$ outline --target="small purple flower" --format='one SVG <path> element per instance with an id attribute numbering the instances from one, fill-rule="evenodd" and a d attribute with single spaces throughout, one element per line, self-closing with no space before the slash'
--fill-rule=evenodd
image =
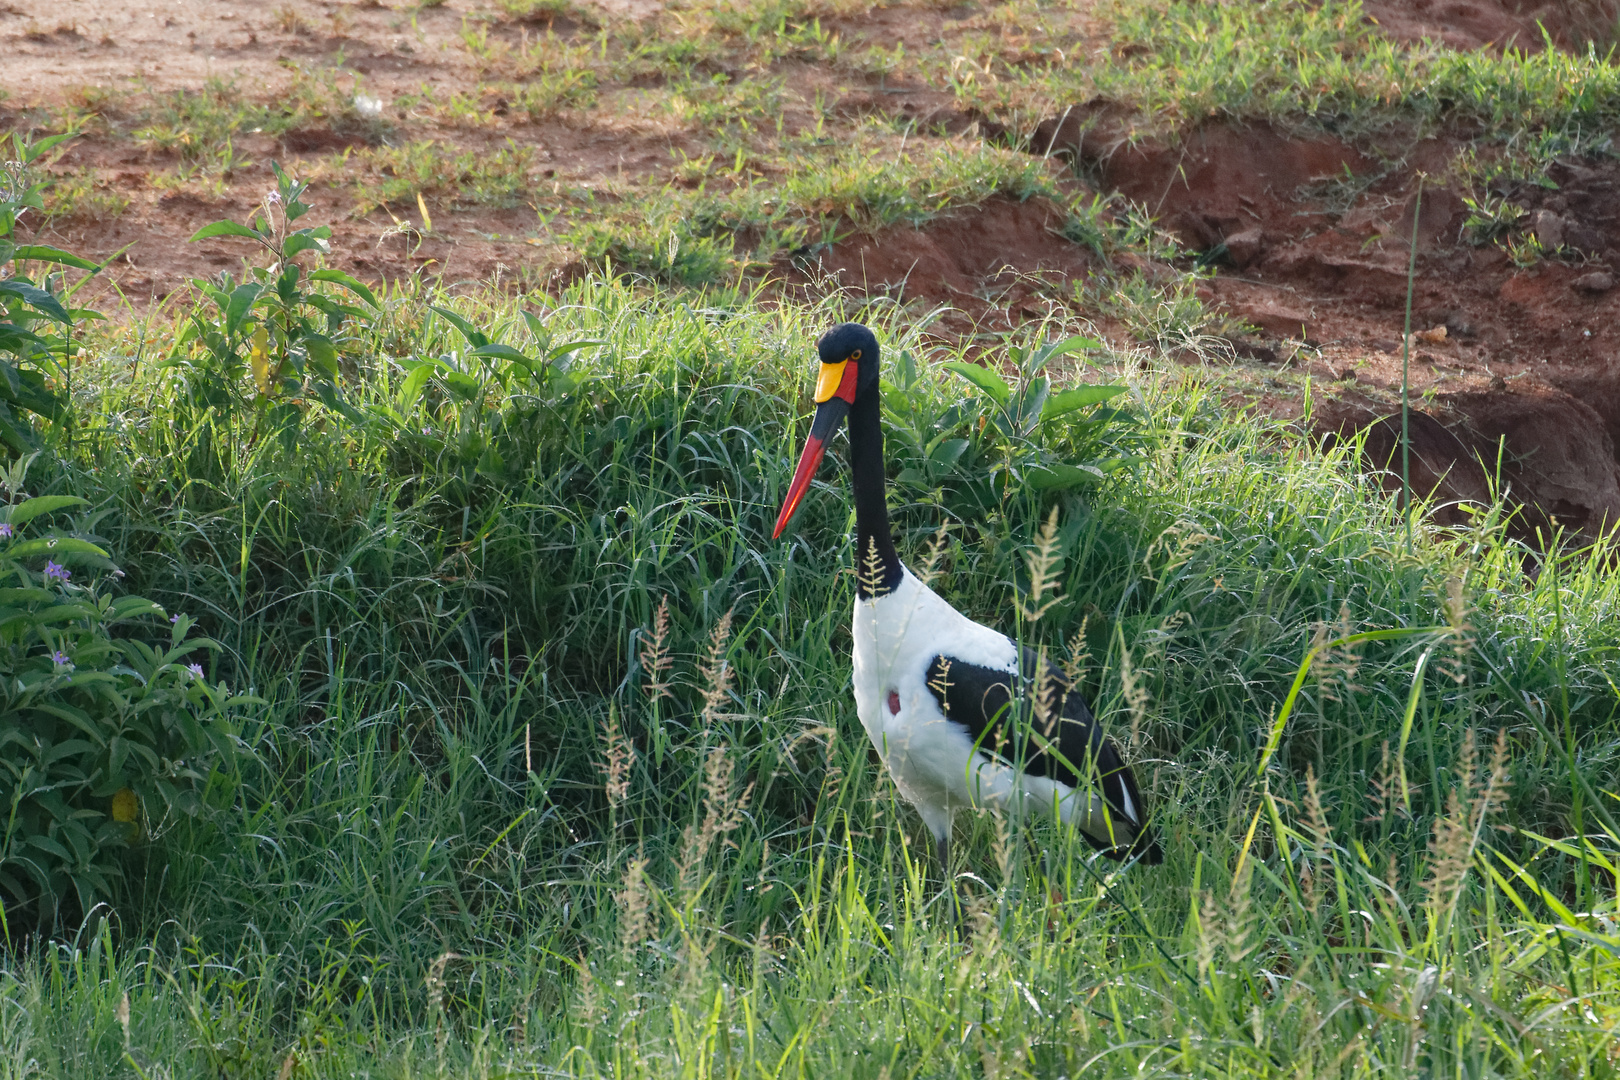
<path id="1" fill-rule="evenodd" d="M 280 205 L 282 201 L 279 191 L 271 191 L 266 196 L 264 201 L 267 206 L 273 206 Z"/>
<path id="2" fill-rule="evenodd" d="M 51 658 L 52 662 L 58 669 L 65 668 L 71 669 L 73 665 L 67 654 L 60 650 L 52 651 Z"/>
<path id="3" fill-rule="evenodd" d="M 172 625 L 177 624 L 181 618 L 180 614 L 177 613 L 170 616 L 169 621 Z"/>
<path id="4" fill-rule="evenodd" d="M 5 523 L 0 523 L 0 538 L 9 538 L 13 536 L 13 526 L 9 522 Z"/>
<path id="5" fill-rule="evenodd" d="M 188 672 L 195 678 L 200 679 L 204 677 L 203 669 L 199 663 L 192 663 L 187 666 Z"/>
<path id="6" fill-rule="evenodd" d="M 48 560 L 42 575 L 46 581 L 55 580 L 66 583 L 71 576 L 71 572 L 53 560 Z"/>

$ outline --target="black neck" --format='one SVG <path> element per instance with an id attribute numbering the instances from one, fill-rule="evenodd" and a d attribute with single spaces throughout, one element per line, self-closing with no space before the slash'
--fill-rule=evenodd
<path id="1" fill-rule="evenodd" d="M 858 395 L 849 415 L 849 432 L 852 485 L 856 510 L 857 544 L 855 555 L 857 595 L 862 598 L 888 594 L 898 587 L 902 579 L 902 567 L 892 539 L 886 505 L 883 441 L 877 387 L 873 385 L 868 392 Z"/>

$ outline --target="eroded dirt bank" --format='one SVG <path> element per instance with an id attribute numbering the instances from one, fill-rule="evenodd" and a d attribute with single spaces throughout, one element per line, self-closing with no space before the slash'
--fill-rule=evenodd
<path id="1" fill-rule="evenodd" d="M 1484 500 L 1496 476 L 1527 506 L 1524 529 L 1559 525 L 1591 534 L 1620 519 L 1620 329 L 1615 267 L 1620 267 L 1620 163 L 1559 161 L 1549 172 L 1551 187 L 1524 181 L 1493 182 L 1475 193 L 1472 209 L 1447 175 L 1460 146 L 1438 137 L 1366 152 L 1330 138 L 1296 139 L 1265 125 L 1202 127 L 1174 145 L 1127 146 L 1108 140 L 1094 107 L 1042 125 L 1035 149 L 1070 154 L 1102 184 L 1144 205 L 1218 271 L 1201 289 L 1207 298 L 1253 327 L 1233 341 L 1240 354 L 1309 372 L 1319 385 L 1310 423 L 1323 435 L 1339 436 L 1375 424 L 1367 450 L 1383 466 L 1393 452 L 1386 418 L 1398 404 L 1405 309 L 1414 225 L 1417 235 L 1410 365 L 1412 393 L 1423 414 L 1415 430 L 1415 482 L 1449 500 Z M 1280 412 L 1300 409 L 1299 396 L 1283 394 L 1267 403 Z"/>

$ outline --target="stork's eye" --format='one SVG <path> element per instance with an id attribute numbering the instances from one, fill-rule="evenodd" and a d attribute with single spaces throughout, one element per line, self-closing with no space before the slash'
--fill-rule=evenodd
<path id="1" fill-rule="evenodd" d="M 862 356 L 862 350 L 858 348 L 850 352 L 848 359 L 854 361 L 859 361 Z"/>

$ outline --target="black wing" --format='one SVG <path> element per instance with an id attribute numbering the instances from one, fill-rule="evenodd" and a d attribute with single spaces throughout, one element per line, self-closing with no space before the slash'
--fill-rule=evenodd
<path id="1" fill-rule="evenodd" d="M 1083 695 L 1071 685 L 1060 669 L 1047 661 L 1042 679 L 1033 677 L 1041 670 L 1039 654 L 1023 648 L 1018 676 L 941 654 L 932 659 L 925 678 L 930 691 L 948 719 L 963 726 L 981 749 L 1019 765 L 1025 773 L 1080 787 L 1085 774 L 1092 775 L 1112 813 L 1131 826 L 1137 835 L 1129 848 L 1114 848 L 1082 831 L 1088 842 L 1116 858 L 1139 855 L 1145 863 L 1158 864 L 1163 858 L 1153 831 L 1144 827 L 1145 809 L 1134 775 L 1098 725 Z M 1021 708 L 1014 708 L 1014 681 L 1018 686 Z M 1037 691 L 1043 707 L 1035 708 Z"/>

